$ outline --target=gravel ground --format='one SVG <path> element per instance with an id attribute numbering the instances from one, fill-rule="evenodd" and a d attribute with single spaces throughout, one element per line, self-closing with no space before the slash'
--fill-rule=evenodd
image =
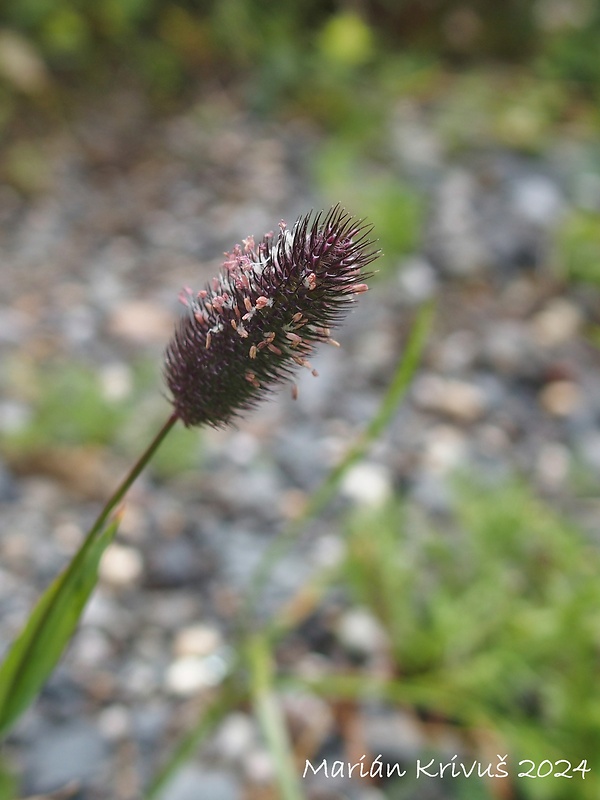
<path id="1" fill-rule="evenodd" d="M 436 328 L 422 368 L 386 436 L 344 480 L 345 503 L 375 501 L 400 488 L 416 504 L 434 513 L 446 511 L 451 498 L 447 477 L 455 468 L 470 467 L 492 480 L 520 469 L 546 495 L 573 506 L 568 480 L 574 466 L 597 480 L 600 475 L 600 355 L 585 339 L 586 326 L 600 323 L 598 292 L 564 287 L 553 271 L 552 231 L 577 195 L 579 151 L 560 143 L 539 159 L 491 149 L 451 158 L 432 132 L 426 116 L 411 115 L 409 131 L 399 115 L 392 132 L 393 168 L 427 190 L 430 213 L 423 247 L 376 281 L 340 331 L 341 350 L 324 348 L 313 362 L 321 377 L 302 376 L 297 402 L 285 388 L 233 429 L 202 434 L 203 469 L 166 482 L 143 476 L 131 493 L 119 540 L 103 561 L 101 581 L 73 645 L 34 708 L 25 715 L 6 747 L 5 758 L 23 772 L 23 794 L 40 794 L 76 782 L 75 798 L 132 800 L 174 734 L 194 720 L 205 689 L 221 681 L 231 657 L 228 641 L 242 593 L 262 553 L 372 414 L 398 360 L 417 306 L 428 298 L 439 298 Z M 169 412 L 160 395 L 160 358 L 178 312 L 177 295 L 182 285 L 201 286 L 219 265 L 219 255 L 250 232 L 261 233 L 321 203 L 312 193 L 307 170 L 318 137 L 308 124 L 259 124 L 215 97 L 209 114 L 200 109 L 160 122 L 150 120 L 135 99 L 123 94 L 107 108 L 83 111 L 70 132 L 50 136 L 42 144 L 43 182 L 36 192 L 26 197 L 7 184 L 0 187 L 2 274 L 0 305 L 0 357 L 3 367 L 0 429 L 10 434 L 28 421 L 32 407 L 8 382 L 15 369 L 34 364 L 82 361 L 97 370 L 108 397 L 128 389 L 133 359 L 156 359 L 157 412 Z M 116 476 L 128 468 L 124 456 L 83 446 L 0 460 L 0 643 L 7 644 L 22 623 L 35 597 L 72 554 Z M 205 753 L 179 773 L 165 800 L 236 800 L 267 797 L 272 768 L 251 715 L 238 710 L 228 716 Z M 262 610 L 270 615 L 337 551 L 335 519 L 326 513 L 274 568 Z M 409 716 L 373 709 L 362 719 L 369 742 L 394 741 L 400 752 L 418 751 L 421 734 Z M 301 698 L 287 710 L 292 719 L 311 720 L 313 736 L 326 736 L 333 710 L 316 698 Z M 348 640 L 377 643 L 372 620 L 341 612 Z M 375 788 L 338 789 L 331 783 L 315 789 L 314 798 L 382 798 Z M 308 666 L 319 631 L 315 622 L 298 651 Z M 597 508 L 592 501 L 575 509 L 589 524 Z M 349 210 L 368 216 L 368 207 Z"/>

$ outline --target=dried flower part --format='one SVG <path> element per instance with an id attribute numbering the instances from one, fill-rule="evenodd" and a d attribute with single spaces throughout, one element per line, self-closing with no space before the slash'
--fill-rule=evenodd
<path id="1" fill-rule="evenodd" d="M 196 295 L 186 288 L 180 298 L 191 312 L 182 321 L 166 351 L 165 376 L 176 413 L 186 426 L 205 424 L 220 426 L 251 407 L 278 382 L 291 377 L 298 365 L 312 369 L 308 359 L 316 343 L 330 341 L 330 328 L 338 324 L 358 295 L 366 290 L 365 269 L 379 254 L 369 237 L 370 229 L 337 206 L 325 214 L 309 215 L 298 220 L 290 231 L 282 221 L 278 235 L 268 234 L 257 245 L 251 236 L 227 254 L 220 275 Z"/>

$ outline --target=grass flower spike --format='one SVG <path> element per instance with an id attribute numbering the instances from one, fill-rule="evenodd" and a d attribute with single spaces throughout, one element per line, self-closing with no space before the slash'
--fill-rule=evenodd
<path id="1" fill-rule="evenodd" d="M 41 596 L 0 665 L 0 736 L 6 734 L 40 691 L 70 641 L 86 603 L 97 582 L 100 558 L 117 533 L 122 513 L 121 505 L 129 490 L 179 420 L 187 426 L 207 424 L 219 427 L 256 403 L 275 384 L 291 377 L 297 367 L 312 368 L 308 359 L 317 343 L 331 341 L 330 328 L 339 323 L 357 295 L 366 290 L 367 267 L 379 254 L 369 237 L 371 229 L 337 206 L 328 212 L 300 218 L 290 231 L 282 222 L 277 236 L 268 233 L 258 245 L 251 236 L 227 255 L 220 274 L 209 286 L 196 294 L 187 288 L 180 296 L 188 310 L 166 350 L 165 376 L 174 410 L 107 500 L 69 564 Z"/>
<path id="2" fill-rule="evenodd" d="M 325 213 L 299 218 L 291 230 L 282 222 L 277 236 L 268 233 L 257 245 L 251 236 L 227 254 L 220 274 L 210 285 L 196 294 L 189 289 L 184 290 L 180 298 L 190 311 L 180 324 L 166 351 L 165 374 L 176 416 L 187 426 L 207 424 L 221 426 L 243 411 L 249 409 L 277 383 L 290 378 L 298 367 L 312 368 L 308 359 L 318 342 L 332 342 L 329 330 L 340 322 L 357 295 L 367 290 L 365 268 L 380 254 L 369 238 L 370 228 L 338 206 Z"/>

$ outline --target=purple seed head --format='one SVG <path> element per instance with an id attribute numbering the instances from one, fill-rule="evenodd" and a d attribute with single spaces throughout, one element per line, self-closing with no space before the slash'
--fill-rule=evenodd
<path id="1" fill-rule="evenodd" d="M 207 424 L 221 427 L 242 411 L 249 409 L 277 383 L 290 378 L 299 365 L 312 369 L 308 359 L 316 343 L 330 340 L 330 328 L 339 323 L 358 294 L 367 290 L 365 268 L 380 254 L 369 238 L 371 229 L 336 205 L 328 213 L 310 214 L 298 220 L 290 231 L 282 221 L 277 237 L 269 233 L 257 245 L 250 236 L 227 255 L 219 276 L 197 294 L 186 288 L 179 297 L 190 311 L 179 326 L 165 354 L 165 377 L 177 416 L 188 426 Z"/>

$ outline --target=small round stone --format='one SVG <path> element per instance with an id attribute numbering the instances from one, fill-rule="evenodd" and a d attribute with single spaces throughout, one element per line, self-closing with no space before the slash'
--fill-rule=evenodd
<path id="1" fill-rule="evenodd" d="M 165 683 L 168 690 L 174 694 L 181 696 L 190 696 L 203 689 L 209 688 L 219 684 L 227 672 L 227 664 L 223 657 L 214 654 L 207 657 L 201 657 L 189 655 L 176 659 L 168 668 L 165 678 Z"/>
<path id="2" fill-rule="evenodd" d="M 223 645 L 223 640 L 219 630 L 211 626 L 198 624 L 184 628 L 177 632 L 173 647 L 174 652 L 178 657 L 195 656 L 203 657 L 214 652 Z"/>
<path id="3" fill-rule="evenodd" d="M 447 379 L 431 374 L 426 374 L 418 378 L 415 382 L 413 392 L 416 404 L 424 410 L 445 415 L 458 421 L 467 423 L 476 421 L 484 415 L 487 409 L 487 399 L 484 390 L 472 383 L 455 379 Z"/>
<path id="4" fill-rule="evenodd" d="M 107 707 L 101 711 L 98 717 L 98 728 L 105 739 L 112 740 L 117 740 L 129 735 L 131 728 L 131 717 L 129 709 L 126 706 L 118 704 L 114 704 Z"/>
<path id="5" fill-rule="evenodd" d="M 559 487 L 564 483 L 568 476 L 571 462 L 571 456 L 568 449 L 563 445 L 557 442 L 550 442 L 543 445 L 538 455 L 536 465 L 536 472 L 539 479 L 547 488 L 555 489 Z"/>
<path id="6" fill-rule="evenodd" d="M 349 610 L 343 614 L 338 623 L 336 632 L 340 643 L 350 651 L 366 656 L 372 656 L 387 646 L 387 635 L 375 617 L 368 610 L 359 608 Z"/>
<path id="7" fill-rule="evenodd" d="M 364 462 L 356 465 L 347 471 L 342 481 L 341 488 L 343 494 L 360 504 L 374 506 L 382 505 L 392 494 L 392 482 L 390 472 L 384 465 Z"/>
<path id="8" fill-rule="evenodd" d="M 578 332 L 582 323 L 582 315 L 576 305 L 563 298 L 557 298 L 550 303 L 531 320 L 531 328 L 533 336 L 538 343 L 545 347 L 556 347 L 572 339 Z"/>
<path id="9" fill-rule="evenodd" d="M 540 393 L 539 398 L 542 407 L 552 415 L 560 417 L 566 417 L 571 415 L 577 411 L 581 405 L 582 401 L 582 393 L 580 387 L 576 384 L 570 381 L 557 380 L 549 383 L 544 387 Z"/>
<path id="10" fill-rule="evenodd" d="M 116 587 L 128 586 L 138 581 L 143 572 L 143 561 L 139 552 L 132 547 L 113 543 L 107 549 L 102 559 L 99 571 L 101 580 Z"/>

